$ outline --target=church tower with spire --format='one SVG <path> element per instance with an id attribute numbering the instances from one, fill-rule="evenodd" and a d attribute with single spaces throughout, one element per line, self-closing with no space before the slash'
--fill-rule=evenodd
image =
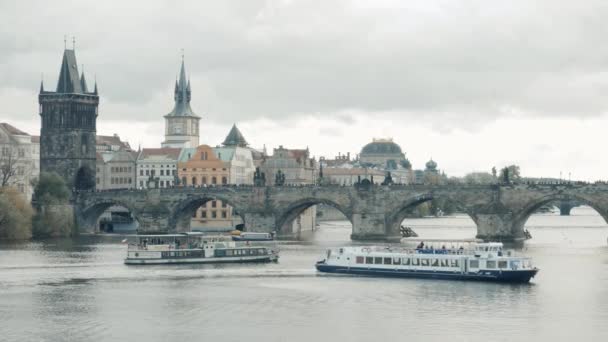
<path id="1" fill-rule="evenodd" d="M 190 107 L 191 95 L 191 90 L 190 81 L 186 79 L 185 63 L 182 55 L 182 63 L 179 78 L 176 82 L 175 86 L 174 97 L 175 104 L 173 110 L 165 116 L 165 141 L 162 143 L 162 147 L 173 147 L 177 148 L 190 147 L 197 147 L 199 144 L 199 125 L 200 117 L 196 115 Z"/>
<path id="2" fill-rule="evenodd" d="M 96 184 L 96 121 L 98 114 L 99 98 L 95 82 L 94 91 L 89 93 L 83 71 L 79 77 L 74 48 L 70 50 L 65 48 L 56 91 L 46 91 L 41 82 L 39 97 L 39 114 L 41 118 L 40 151 L 40 172 L 54 172 L 63 177 L 69 189 L 86 190 L 94 189 Z"/>

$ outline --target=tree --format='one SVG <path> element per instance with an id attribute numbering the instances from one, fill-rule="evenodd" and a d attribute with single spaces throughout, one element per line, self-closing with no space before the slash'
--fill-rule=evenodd
<path id="1" fill-rule="evenodd" d="M 500 178 L 503 182 L 508 183 L 515 181 L 521 180 L 520 166 L 516 165 L 510 165 L 500 170 Z"/>
<path id="2" fill-rule="evenodd" d="M 34 200 L 37 205 L 38 210 L 33 219 L 32 231 L 34 236 L 40 238 L 69 236 L 73 229 L 73 214 L 65 204 L 67 204 L 70 196 L 70 192 L 65 183 L 62 177 L 54 173 L 41 173 L 39 180 L 36 185 L 34 193 Z"/>
<path id="3" fill-rule="evenodd" d="M 62 177 L 55 173 L 48 173 L 42 172 L 35 186 L 34 195 L 33 197 L 35 201 L 41 205 L 50 204 L 66 204 L 70 196 L 70 192 L 65 183 Z"/>
<path id="4" fill-rule="evenodd" d="M 33 210 L 31 206 L 27 201 L 24 196 L 15 189 L 11 187 L 0 188 L 0 239 L 13 240 L 29 239 L 32 235 L 32 222 Z"/>
<path id="5" fill-rule="evenodd" d="M 466 174 L 463 179 L 464 183 L 469 184 L 492 184 L 496 182 L 494 176 L 488 173 L 484 172 L 471 172 L 473 173 Z"/>
<path id="6" fill-rule="evenodd" d="M 23 147 L 19 148 L 19 145 L 13 142 L 11 142 L 2 146 L 0 153 L 0 187 L 5 187 L 15 185 L 31 168 L 25 167 L 25 155 Z"/>

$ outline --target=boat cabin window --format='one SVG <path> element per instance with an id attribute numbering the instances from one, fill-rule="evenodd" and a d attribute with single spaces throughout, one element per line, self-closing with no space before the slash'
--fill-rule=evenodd
<path id="1" fill-rule="evenodd" d="M 496 268 L 496 261 L 487 260 L 486 263 L 486 268 Z"/>
<path id="2" fill-rule="evenodd" d="M 365 263 L 368 264 L 373 264 L 373 257 L 365 257 Z"/>
<path id="3" fill-rule="evenodd" d="M 384 264 L 387 265 L 391 265 L 392 263 L 392 258 L 390 257 L 385 257 L 384 260 Z"/>
<path id="4" fill-rule="evenodd" d="M 472 268 L 479 268 L 479 261 L 477 260 L 470 260 L 469 267 Z"/>
<path id="5" fill-rule="evenodd" d="M 396 265 L 400 265 L 401 263 L 401 258 L 397 257 L 393 258 L 393 264 Z"/>
<path id="6" fill-rule="evenodd" d="M 439 259 L 433 259 L 432 262 L 432 266 L 436 267 L 439 266 Z"/>
<path id="7" fill-rule="evenodd" d="M 414 266 L 418 266 L 420 263 L 420 259 L 416 258 L 412 258 L 412 263 L 410 263 Z"/>
<path id="8" fill-rule="evenodd" d="M 423 266 L 429 266 L 430 262 L 429 264 L 429 259 L 420 259 L 420 265 Z"/>
<path id="9" fill-rule="evenodd" d="M 363 264 L 364 262 L 364 257 L 362 256 L 357 256 L 356 259 L 356 263 L 359 264 Z"/>
<path id="10" fill-rule="evenodd" d="M 498 261 L 498 268 L 502 269 L 506 269 L 507 267 L 507 261 Z"/>
<path id="11" fill-rule="evenodd" d="M 402 263 L 404 265 L 410 265 L 410 258 L 403 258 Z"/>
<path id="12" fill-rule="evenodd" d="M 453 259 L 451 260 L 450 261 L 450 266 L 453 267 L 459 267 L 459 260 L 457 259 Z"/>
<path id="13" fill-rule="evenodd" d="M 374 264 L 382 264 L 382 257 L 374 257 Z"/>
<path id="14" fill-rule="evenodd" d="M 449 260 L 445 259 L 442 259 L 440 263 L 441 267 L 449 267 Z"/>

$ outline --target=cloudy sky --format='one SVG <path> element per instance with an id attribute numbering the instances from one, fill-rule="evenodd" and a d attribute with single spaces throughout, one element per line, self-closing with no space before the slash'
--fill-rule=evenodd
<path id="1" fill-rule="evenodd" d="M 150 1 L 0 1 L 0 121 L 8 122 L 33 134 L 38 134 L 37 93 L 42 76 L 47 89 L 55 89 L 65 38 L 76 37 L 76 53 L 90 84 L 97 77 L 101 97 L 98 134 L 117 133 L 134 146 L 157 147 L 163 139 L 164 125 L 163 116 L 173 108 L 173 88 L 183 49 L 193 92 L 192 108 L 201 116 L 201 143 L 219 144 L 235 122 L 253 146 L 301 148 L 308 146 L 314 155 L 331 157 L 341 152 L 354 154 L 373 138 L 393 137 L 417 169 L 431 157 L 451 176 L 517 163 L 526 176 L 567 177 L 590 180 L 608 179 L 608 158 L 605 153 L 608 124 L 608 1 L 428 1 Z"/>

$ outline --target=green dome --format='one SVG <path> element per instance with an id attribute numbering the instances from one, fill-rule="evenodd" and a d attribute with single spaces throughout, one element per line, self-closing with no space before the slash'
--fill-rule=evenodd
<path id="1" fill-rule="evenodd" d="M 374 141 L 364 146 L 360 154 L 401 154 L 402 151 L 399 145 L 395 143 L 390 140 L 374 140 Z"/>

